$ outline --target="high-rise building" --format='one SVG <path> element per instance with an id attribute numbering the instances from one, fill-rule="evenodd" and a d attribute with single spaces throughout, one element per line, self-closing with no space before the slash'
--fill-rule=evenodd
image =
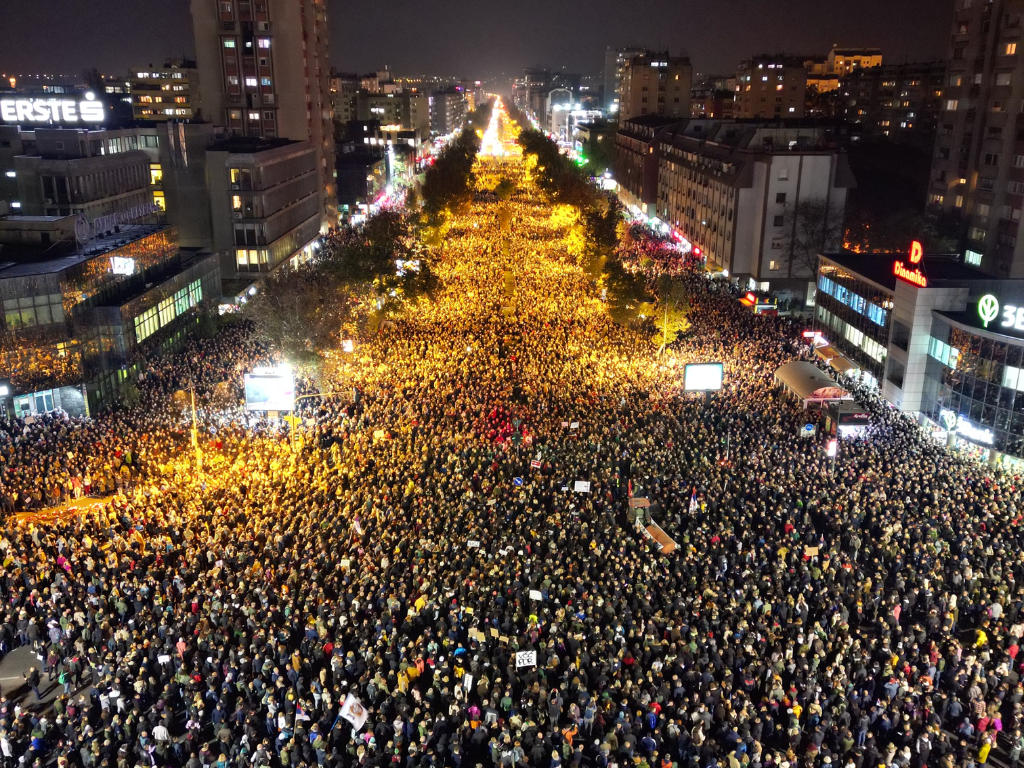
<path id="1" fill-rule="evenodd" d="M 1024 151 L 1021 147 L 1021 122 L 1024 118 L 1021 90 L 1024 79 L 1024 43 L 1020 42 L 1024 5 L 1020 0 L 993 0 L 989 2 L 956 1 L 928 201 L 949 213 L 964 216 L 966 262 L 999 277 L 1024 277 L 1024 239 L 1020 232 L 1024 197 Z"/>
<path id="2" fill-rule="evenodd" d="M 797 118 L 804 117 L 808 75 L 804 59 L 799 57 L 773 56 L 760 56 L 741 62 L 736 75 L 736 95 L 735 114 L 737 118 L 746 119 Z"/>
<path id="3" fill-rule="evenodd" d="M 333 131 L 330 96 L 330 73 L 326 0 L 191 0 L 198 68 L 203 86 L 204 111 L 215 124 L 224 126 L 235 137 L 308 141 L 314 151 L 320 180 L 318 193 L 323 225 L 336 220 L 336 206 Z"/>
<path id="4" fill-rule="evenodd" d="M 670 57 L 667 52 L 657 53 L 648 53 L 630 58 L 624 66 L 619 91 L 619 120 L 624 121 L 643 115 L 661 115 L 674 118 L 686 118 L 690 116 L 690 100 L 693 75 L 690 60 L 686 57 Z"/>
<path id="5" fill-rule="evenodd" d="M 606 110 L 613 114 L 619 110 L 619 89 L 626 62 L 634 56 L 641 56 L 645 54 L 645 49 L 638 47 L 631 47 L 617 48 L 609 47 L 605 54 L 604 81 L 604 105 Z"/>
<path id="6" fill-rule="evenodd" d="M 435 92 L 430 98 L 430 131 L 439 135 L 448 135 L 461 129 L 466 122 L 466 99 L 464 93 L 453 88 L 443 91 Z"/>
<path id="7" fill-rule="evenodd" d="M 179 60 L 166 62 L 160 69 L 149 66 L 136 68 L 129 74 L 129 85 L 133 116 L 137 120 L 157 122 L 165 122 L 169 120 L 190 120 L 197 116 L 201 109 L 200 89 L 197 69 L 194 61 Z"/>
<path id="8" fill-rule="evenodd" d="M 945 62 L 934 62 L 876 66 L 869 69 L 858 69 L 843 77 L 841 88 L 841 115 L 848 123 L 863 126 L 865 134 L 888 137 L 893 140 L 924 145 L 930 150 L 939 119 L 946 68 Z"/>
<path id="9" fill-rule="evenodd" d="M 331 107 L 333 120 L 343 125 L 357 119 L 357 104 L 356 97 L 360 88 L 360 77 L 355 74 L 336 73 L 331 76 L 330 83 Z"/>

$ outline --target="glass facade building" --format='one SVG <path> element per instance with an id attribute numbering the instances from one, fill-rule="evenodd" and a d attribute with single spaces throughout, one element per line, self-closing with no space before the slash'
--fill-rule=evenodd
<path id="1" fill-rule="evenodd" d="M 893 292 L 886 290 L 838 264 L 823 257 L 820 264 L 817 287 L 814 330 L 851 361 L 856 364 L 862 373 L 862 377 L 875 384 L 883 379 L 892 325 Z"/>
<path id="2" fill-rule="evenodd" d="M 1002 463 L 1024 467 L 1024 339 L 991 332 L 972 326 L 969 311 L 964 313 L 936 313 L 932 326 L 923 410 L 928 418 L 955 438 L 1002 455 L 999 459 Z"/>

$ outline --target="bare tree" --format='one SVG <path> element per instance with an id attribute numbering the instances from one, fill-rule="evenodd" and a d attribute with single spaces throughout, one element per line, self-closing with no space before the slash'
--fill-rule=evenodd
<path id="1" fill-rule="evenodd" d="M 843 235 L 843 207 L 822 199 L 812 199 L 799 202 L 786 211 L 783 226 L 783 251 L 788 254 L 791 261 L 790 276 L 796 278 L 812 279 L 816 273 L 819 254 L 837 250 L 841 247 Z"/>

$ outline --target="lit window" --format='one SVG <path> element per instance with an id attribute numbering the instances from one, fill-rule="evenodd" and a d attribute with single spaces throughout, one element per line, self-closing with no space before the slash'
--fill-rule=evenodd
<path id="1" fill-rule="evenodd" d="M 259 121 L 260 117 L 260 113 L 257 111 L 253 111 L 248 113 L 248 117 L 250 121 Z"/>
<path id="2" fill-rule="evenodd" d="M 156 206 L 162 211 L 166 211 L 166 205 L 164 192 L 160 191 L 153 191 L 153 201 Z"/>
<path id="3" fill-rule="evenodd" d="M 261 80 L 261 85 L 266 87 L 270 87 L 272 83 L 271 79 L 268 77 L 262 77 Z"/>
<path id="4" fill-rule="evenodd" d="M 246 249 L 236 249 L 236 261 L 237 265 L 241 266 L 245 266 L 249 264 L 248 253 Z"/>
<path id="5" fill-rule="evenodd" d="M 245 80 L 245 85 L 248 87 L 257 87 L 257 78 L 253 77 L 247 77 Z"/>
<path id="6" fill-rule="evenodd" d="M 1017 42 L 1013 42 L 1005 44 L 1004 51 L 1004 55 L 1015 55 L 1017 46 Z"/>
<path id="7" fill-rule="evenodd" d="M 233 210 L 241 210 L 242 206 L 242 201 L 240 196 L 234 195 L 232 198 L 232 206 Z"/>
<path id="8" fill-rule="evenodd" d="M 224 47 L 228 49 L 234 49 L 236 46 L 236 41 L 233 39 L 225 39 L 223 42 Z"/>
<path id="9" fill-rule="evenodd" d="M 259 47 L 265 49 L 269 49 L 272 41 L 268 38 L 260 38 L 258 44 Z"/>
<path id="10" fill-rule="evenodd" d="M 159 184 L 162 180 L 162 168 L 160 164 L 151 164 L 150 168 L 151 174 L 151 184 L 155 185 Z"/>

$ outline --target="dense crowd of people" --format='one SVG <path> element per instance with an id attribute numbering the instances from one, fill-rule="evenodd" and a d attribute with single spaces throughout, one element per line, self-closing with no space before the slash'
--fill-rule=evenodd
<path id="1" fill-rule="evenodd" d="M 492 164 L 519 189 L 508 202 L 481 199 L 455 220 L 433 258 L 442 291 L 384 326 L 376 338 L 324 372 L 323 390 L 353 393 L 308 402 L 299 441 L 269 423 L 243 424 L 203 406 L 206 464 L 197 472 L 188 452 L 188 425 L 171 396 L 192 382 L 206 404 L 214 385 L 273 355 L 244 325 L 151 365 L 139 383 L 140 405 L 91 421 L 48 419 L 6 426 L 4 485 L 50 504 L 85 475 L 120 493 L 90 513 L 11 525 L 0 541 L 6 601 L 0 612 L 0 651 L 30 647 L 40 660 L 17 687 L 0 691 L 0 750 L 5 766 L 248 768 L 477 768 L 797 768 L 914 768 L 983 765 L 994 748 L 1015 767 L 1022 748 L 1024 564 L 1019 480 L 990 477 L 933 444 L 899 413 L 873 404 L 874 424 L 865 440 L 844 442 L 833 472 L 819 444 L 799 437 L 806 415 L 772 386 L 773 370 L 803 353 L 789 321 L 751 315 L 726 284 L 689 269 L 675 270 L 689 288 L 692 329 L 661 357 L 648 335 L 610 322 L 596 283 L 567 257 L 545 206 L 512 159 Z M 710 403 L 680 390 L 685 362 L 724 361 L 727 385 Z M 680 548 L 663 556 L 635 526 L 638 514 L 656 521 Z M 369 717 L 357 731 L 340 710 L 351 695 Z M 498 207 L 512 213 L 509 226 L 499 225 Z M 633 510 L 630 498 L 646 498 L 651 506 Z"/>

